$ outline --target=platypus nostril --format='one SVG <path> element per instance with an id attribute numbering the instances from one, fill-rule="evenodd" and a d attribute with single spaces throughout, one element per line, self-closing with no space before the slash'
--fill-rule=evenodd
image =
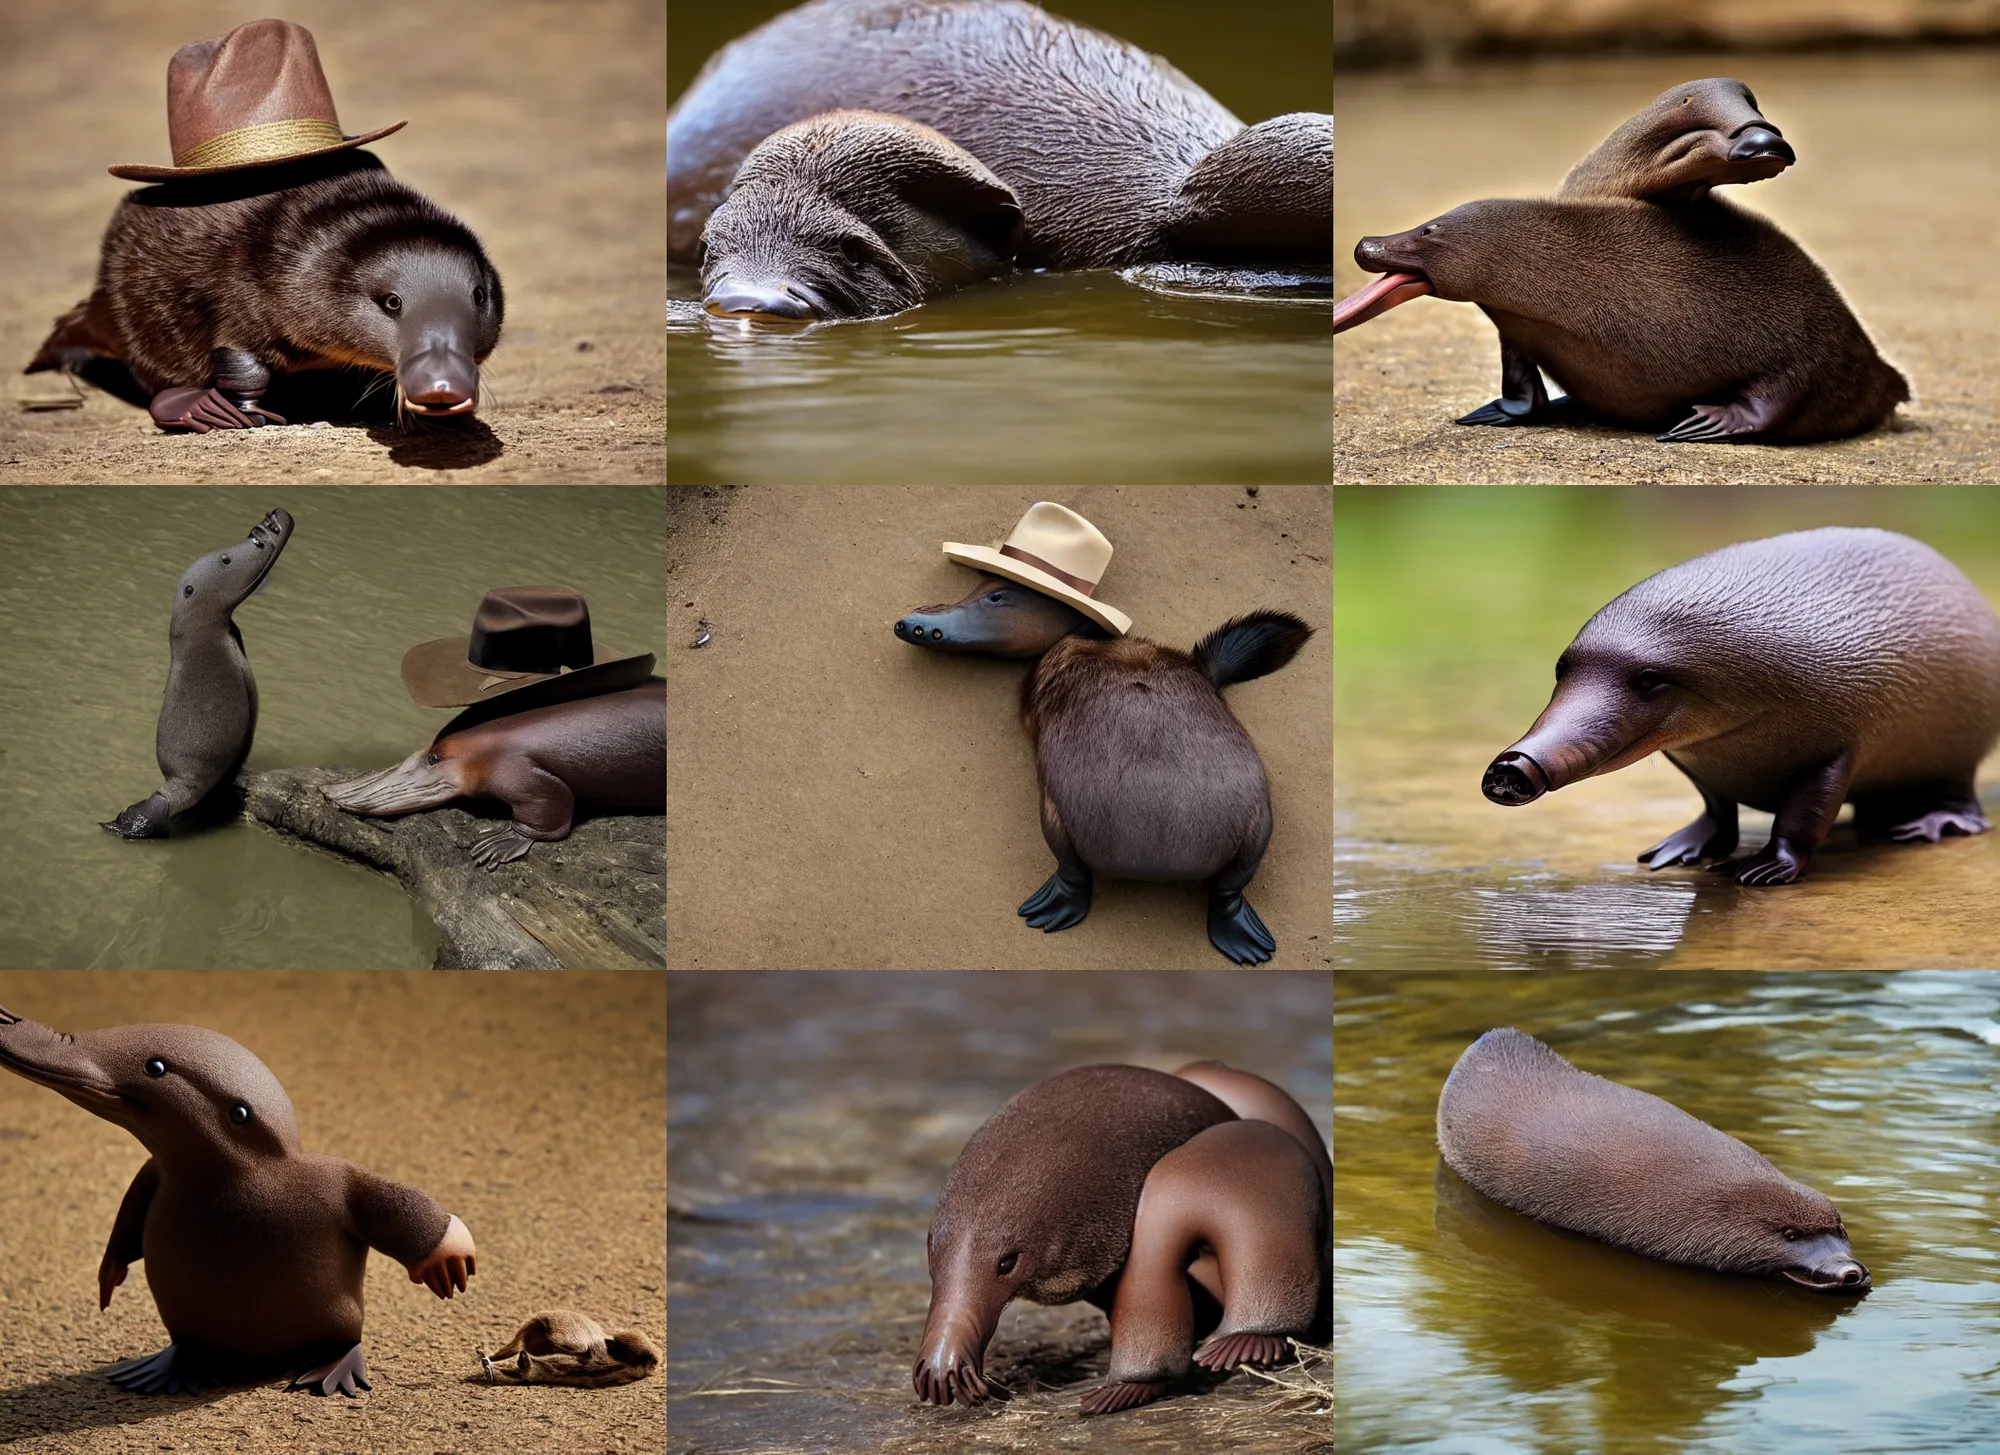
<path id="1" fill-rule="evenodd" d="M 941 640 L 943 635 L 941 629 L 933 628 L 930 633 L 931 640 Z"/>
<path id="2" fill-rule="evenodd" d="M 907 635 L 907 625 L 904 621 L 899 621 L 894 625 L 894 630 L 897 635 L 902 636 Z"/>

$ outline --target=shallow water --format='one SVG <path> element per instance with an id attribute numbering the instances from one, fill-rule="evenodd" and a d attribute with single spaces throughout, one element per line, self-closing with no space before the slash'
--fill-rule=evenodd
<path id="1" fill-rule="evenodd" d="M 804 330 L 707 320 L 669 304 L 669 479 L 676 483 L 1263 483 L 1325 480 L 1331 472 L 1332 372 L 1327 304 L 1164 295 L 1101 272 L 1022 277 L 980 286 L 890 319 Z M 1221 11 L 1202 0 L 1060 0 L 1049 8 L 1161 54 L 1248 123 L 1293 110 L 1331 110 L 1330 10 L 1312 0 L 1272 0 L 1247 12 Z M 677 97 L 713 49 L 789 6 L 769 1 L 723 7 L 676 2 L 669 5 L 669 97 Z M 684 301 L 700 296 L 692 269 L 673 269 L 669 297 Z"/>
<path id="2" fill-rule="evenodd" d="M 1341 1414 L 1336 1448 L 1351 1452 L 1678 1451 L 1805 1454 L 1990 1451 L 1999 1384 L 2000 1266 L 1994 1210 L 2000 1194 L 2000 973 L 1982 972 L 1775 975 L 1560 972 L 1501 978 L 1482 971 L 1420 972 L 1346 971 L 1336 994 L 1336 1386 Z M 1875 1285 L 1864 1299 L 1837 1299 L 1784 1285 L 1675 1268 L 1551 1230 L 1489 1202 L 1440 1168 L 1433 1131 L 1437 1093 L 1456 1058 L 1483 1030 L 1510 1023 L 1544 1038 L 1584 1069 L 1660 1095 L 1765 1153 L 1785 1172 L 1833 1197 Z"/>
<path id="3" fill-rule="evenodd" d="M 1138 1062 L 1168 1068 L 1213 1056 L 1279 1081 L 1325 1129 L 1331 1128 L 1333 990 L 1324 972 L 1127 973 L 750 971 L 670 974 L 669 1448 L 677 1455 L 714 1451 L 894 1451 L 905 1455 L 1052 1449 L 1289 1455 L 1327 1448 L 1326 1418 L 1267 1412 L 1268 1386 L 1243 1376 L 1124 1415 L 1080 1421 L 1075 1400 L 1105 1369 L 1106 1322 L 1091 1306 L 1010 1306 L 988 1351 L 987 1373 L 1017 1397 L 973 1409 L 920 1407 L 909 1379 L 930 1296 L 924 1250 L 932 1200 L 966 1139 L 1013 1093 L 1058 1069 L 1095 1062 Z"/>
<path id="4" fill-rule="evenodd" d="M 1992 966 L 2000 957 L 2000 834 L 1918 846 L 1860 844 L 1841 822 L 1798 885 L 1758 891 L 1691 867 L 1646 872 L 1634 856 L 1695 816 L 1700 802 L 1688 781 L 1660 756 L 1512 809 L 1488 803 L 1478 787 L 1485 764 L 1524 733 L 1548 699 L 1556 656 L 1598 606 L 1652 572 L 1726 543 L 1826 524 L 1875 525 L 1915 535 L 1948 556 L 1994 600 L 2000 600 L 2000 494 L 1990 489 L 1696 491 L 1413 487 L 1407 490 L 1342 489 L 1336 498 L 1335 725 L 1337 963 L 1376 971 L 1461 966 L 1556 969 Z M 2000 762 L 1989 758 L 1980 779 L 1989 814 L 2000 806 Z M 1770 816 L 1744 812 L 1746 847 L 1767 837 Z"/>
<path id="5" fill-rule="evenodd" d="M 13 626 L 0 709 L 9 737 L 0 748 L 0 805 L 8 824 L 0 845 L 0 962 L 19 967 L 418 968 L 430 965 L 435 932 L 393 879 L 236 819 L 161 841 L 126 842 L 96 826 L 160 785 L 153 740 L 169 661 L 167 625 L 176 582 L 191 561 L 242 536 L 270 507 L 292 513 L 297 532 L 264 584 L 234 615 L 260 691 L 260 717 L 246 771 L 318 763 L 380 768 L 404 757 L 450 717 L 410 703 L 397 672 L 403 651 L 420 640 L 464 633 L 486 588 L 526 582 L 569 583 L 587 595 L 597 637 L 632 652 L 662 650 L 665 502 L 662 489 L 318 488 L 13 488 L 0 492 L 0 616 Z"/>
<path id="6" fill-rule="evenodd" d="M 1331 471 L 1329 302 L 1171 294 L 1139 286 L 1111 272 L 1025 275 L 972 288 L 891 318 L 801 328 L 713 318 L 678 307 L 669 312 L 669 478 L 678 484 L 733 483 L 1270 483 L 1326 479 Z M 693 271 L 676 269 L 670 291 L 684 301 L 700 295 Z"/>

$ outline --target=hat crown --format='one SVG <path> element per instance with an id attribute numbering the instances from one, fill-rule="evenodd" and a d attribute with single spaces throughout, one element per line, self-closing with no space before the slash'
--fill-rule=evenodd
<path id="1" fill-rule="evenodd" d="M 1021 552 L 1057 568 L 1062 573 L 1088 581 L 1094 586 L 1100 582 L 1114 551 L 1109 541 L 1098 529 L 1082 516 L 1060 504 L 1044 501 L 1033 504 L 1004 542 L 1010 553 Z"/>
<path id="2" fill-rule="evenodd" d="M 489 590 L 479 603 L 465 653 L 472 666 L 495 672 L 549 674 L 592 666 L 593 652 L 588 606 L 581 593 L 563 586 L 516 586 Z"/>
<path id="3" fill-rule="evenodd" d="M 281 129 L 258 133 L 259 144 L 274 155 L 312 145 L 336 145 L 343 139 L 330 91 L 310 32 L 293 22 L 268 18 L 241 25 L 224 36 L 182 45 L 169 63 L 167 82 L 170 141 L 176 167 L 200 165 L 216 140 L 249 127 Z"/>

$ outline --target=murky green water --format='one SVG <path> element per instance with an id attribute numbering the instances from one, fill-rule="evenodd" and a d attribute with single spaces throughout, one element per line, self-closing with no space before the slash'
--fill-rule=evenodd
<path id="1" fill-rule="evenodd" d="M 1127 1414 L 1084 1421 L 1075 1412 L 1078 1393 L 1103 1375 L 1106 1321 L 1090 1306 L 1010 1306 L 988 1351 L 986 1373 L 1017 1394 L 1011 1404 L 937 1410 L 917 1404 L 909 1379 L 930 1296 L 923 1246 L 934 1196 L 965 1141 L 992 1112 L 1022 1087 L 1073 1064 L 1138 1061 L 1167 1069 L 1209 1055 L 1283 1084 L 1325 1130 L 1331 1122 L 1333 992 L 1326 974 L 1244 971 L 1217 976 L 1156 972 L 1056 975 L 1027 972 L 683 972 L 670 975 L 669 1449 L 676 1455 L 729 1451 L 816 1455 L 829 1450 L 961 1455 L 973 1450 L 1284 1454 L 1326 1449 L 1327 1419 L 1266 1411 L 1269 1388 L 1243 1376 Z"/>
<path id="2" fill-rule="evenodd" d="M 1715 968 L 1991 966 L 2000 960 L 2000 834 L 1919 847 L 1861 843 L 1840 823 L 1799 885 L 1756 891 L 1698 869 L 1641 870 L 1634 856 L 1693 817 L 1700 802 L 1685 778 L 1659 756 L 1516 809 L 1492 805 L 1478 789 L 1485 763 L 1522 734 L 1548 700 L 1556 656 L 1595 609 L 1649 573 L 1726 543 L 1825 524 L 1878 525 L 1931 543 L 2000 601 L 2000 494 L 1992 490 L 1766 489 L 1761 491 L 1419 488 L 1339 491 L 1336 504 L 1336 821 L 1339 963 L 1374 970 L 1460 965 L 1505 968 Z M 1989 759 L 1981 783 L 1988 810 L 2000 804 L 1999 764 Z M 1746 846 L 1768 835 L 1769 815 L 1744 813 Z"/>
<path id="3" fill-rule="evenodd" d="M 704 319 L 674 304 L 669 314 L 669 478 L 676 483 L 1083 483 L 1325 480 L 1331 472 L 1331 357 L 1328 304 L 1168 297 L 1097 272 L 1023 277 L 976 287 L 891 319 L 800 329 Z M 1163 54 L 1247 122 L 1294 110 L 1326 111 L 1331 107 L 1330 14 L 1323 6 L 1286 0 L 1235 13 L 1193 1 L 1104 3 L 1083 0 L 1050 8 Z M 670 98 L 678 95 L 712 49 L 788 6 L 766 3 L 724 7 L 670 3 Z M 670 272 L 670 298 L 684 302 L 700 297 L 693 269 Z"/>
<path id="4" fill-rule="evenodd" d="M 2000 1219 L 2000 974 L 1985 972 L 1778 975 L 1549 972 L 1533 977 L 1402 970 L 1342 972 L 1336 994 L 1336 1379 L 1340 1451 L 1497 1455 L 1508 1452 L 1840 1455 L 1990 1451 L 2000 1402 Z M 1540 1226 L 1480 1197 L 1439 1166 L 1434 1131 L 1436 1096 L 1455 1059 L 1483 1030 L 1510 1023 L 1544 1038 L 1585 1069 L 1663 1096 L 1751 1145 L 1835 1201 L 1875 1285 L 1866 1298 L 1842 1301 L 1783 1285 L 1670 1267 Z"/>
<path id="5" fill-rule="evenodd" d="M 406 755 L 450 716 L 411 704 L 398 677 L 402 652 L 420 640 L 462 634 L 489 586 L 549 582 L 573 585 L 588 597 L 596 636 L 632 651 L 662 651 L 665 491 L 603 488 L 17 488 L 0 491 L 0 615 L 11 631 L 0 709 L 9 737 L 0 747 L 0 962 L 20 967 L 419 968 L 430 964 L 432 931 L 394 880 L 239 821 L 161 841 L 125 842 L 96 826 L 159 785 L 153 740 L 168 666 L 167 623 L 176 582 L 192 560 L 236 539 L 273 506 L 293 514 L 297 532 L 265 586 L 235 613 L 260 692 L 260 718 L 247 770 L 314 764 L 384 766 Z"/>

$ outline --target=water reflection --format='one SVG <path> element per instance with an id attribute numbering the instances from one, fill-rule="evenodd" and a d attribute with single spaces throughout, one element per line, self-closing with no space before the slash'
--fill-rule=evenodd
<path id="1" fill-rule="evenodd" d="M 1695 899 L 1694 888 L 1683 883 L 1574 884 L 1550 888 L 1508 887 L 1472 889 L 1469 913 L 1471 932 L 1487 946 L 1498 968 L 1516 968 L 1553 961 L 1581 968 L 1611 964 L 1629 955 L 1664 958 L 1678 946 Z"/>
<path id="2" fill-rule="evenodd" d="M 1972 1451 L 1990 1449 L 1992 1400 L 2000 1386 L 1991 1351 L 2000 1323 L 2000 972 L 1645 975 L 1569 970 L 1500 979 L 1484 974 L 1343 974 L 1336 988 L 1336 1265 L 1342 1450 Z M 1747 1142 L 1836 1201 L 1876 1284 L 1865 1300 L 1832 1299 L 1783 1284 L 1671 1267 L 1545 1227 L 1490 1202 L 1440 1164 L 1434 1139 L 1435 1098 L 1453 1061 L 1479 1032 L 1508 1023 L 1544 1037 L 1587 1070 L 1657 1093 Z"/>

